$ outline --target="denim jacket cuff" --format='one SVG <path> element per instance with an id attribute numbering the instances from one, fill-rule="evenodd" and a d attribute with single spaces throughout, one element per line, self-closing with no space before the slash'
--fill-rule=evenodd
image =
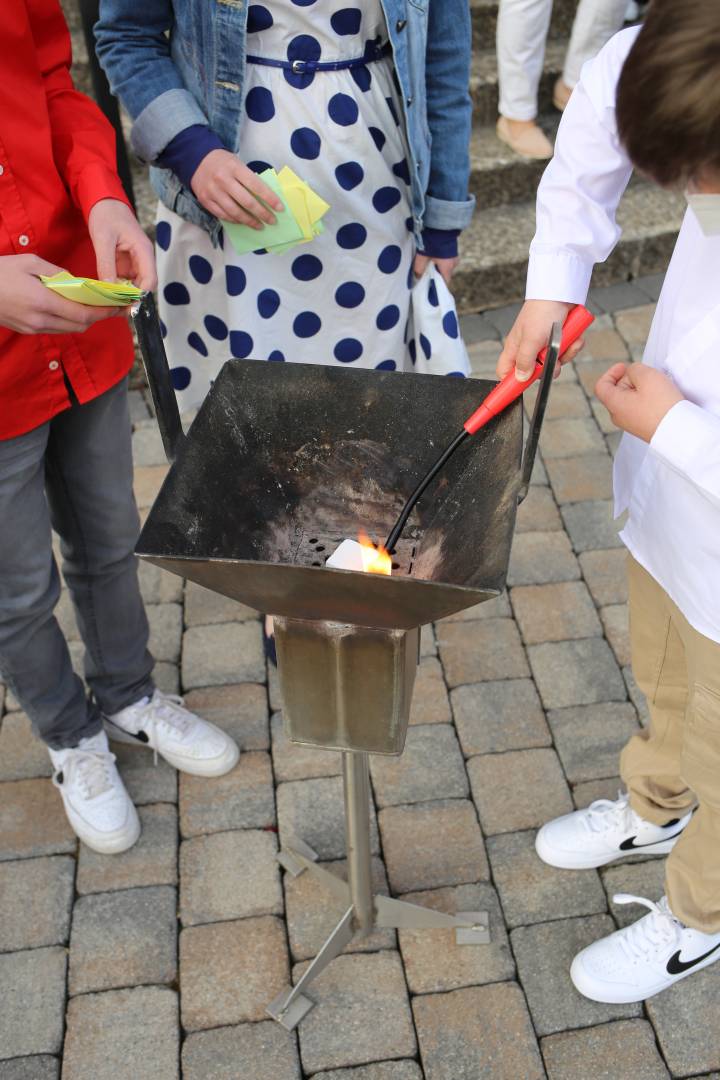
<path id="1" fill-rule="evenodd" d="M 467 201 L 454 201 L 439 199 L 428 195 L 425 202 L 424 227 L 442 230 L 461 230 L 469 226 L 475 207 L 475 199 L 473 195 Z"/>
<path id="2" fill-rule="evenodd" d="M 175 88 L 162 93 L 145 107 L 134 122 L 131 138 L 132 147 L 140 159 L 147 163 L 154 162 L 167 145 L 182 131 L 193 125 L 208 125 L 208 119 L 189 91 Z"/>

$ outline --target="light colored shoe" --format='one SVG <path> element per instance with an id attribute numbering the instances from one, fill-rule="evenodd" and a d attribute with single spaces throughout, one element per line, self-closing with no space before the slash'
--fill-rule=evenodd
<path id="1" fill-rule="evenodd" d="M 146 745 L 179 770 L 199 776 L 217 777 L 230 771 L 238 761 L 239 749 L 234 741 L 222 730 L 186 709 L 182 697 L 165 694 L 156 689 L 152 695 L 114 714 L 105 716 L 105 729 L 112 740 L 138 746 Z"/>
<path id="2" fill-rule="evenodd" d="M 564 112 L 572 94 L 572 88 L 565 83 L 562 78 L 558 78 L 554 86 L 553 93 L 553 104 L 560 112 Z"/>
<path id="3" fill-rule="evenodd" d="M 692 817 L 691 812 L 662 826 L 655 825 L 639 817 L 630 807 L 627 794 L 620 793 L 617 800 L 597 800 L 587 808 L 562 816 L 547 823 L 538 832 L 535 843 L 537 853 L 542 860 L 552 866 L 567 869 L 595 868 L 631 855 L 664 855 L 670 851 Z"/>
<path id="4" fill-rule="evenodd" d="M 518 154 L 523 157 L 535 160 L 545 160 L 551 158 L 553 154 L 553 147 L 550 141 L 541 129 L 533 122 L 511 121 L 501 115 L 497 120 L 496 131 L 498 138 Z"/>
<path id="5" fill-rule="evenodd" d="M 602 1003 L 629 1003 L 642 1001 L 660 992 L 680 980 L 720 959 L 720 933 L 710 935 L 685 926 L 672 914 L 665 896 L 656 904 L 643 898 L 619 893 L 613 898 L 618 904 L 637 903 L 648 908 L 650 913 L 633 924 L 593 943 L 574 957 L 570 972 L 573 983 L 584 996 Z"/>
<path id="6" fill-rule="evenodd" d="M 140 836 L 141 827 L 138 816 L 115 765 L 115 757 L 109 750 L 107 737 L 103 730 L 94 736 L 82 739 L 76 748 L 49 751 L 54 770 L 53 783 L 60 792 L 68 819 L 76 835 L 92 850 L 105 854 L 119 853 L 132 847 Z"/>

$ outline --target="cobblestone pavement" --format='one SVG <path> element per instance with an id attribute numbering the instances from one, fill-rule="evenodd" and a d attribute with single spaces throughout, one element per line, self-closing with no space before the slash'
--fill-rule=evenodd
<path id="1" fill-rule="evenodd" d="M 595 377 L 613 361 L 639 356 L 659 287 L 655 279 L 592 293 L 599 315 L 582 360 L 553 387 L 534 484 L 520 513 L 506 596 L 426 629 L 406 753 L 400 761 L 374 760 L 372 774 L 377 823 L 374 842 L 378 888 L 442 910 L 491 910 L 492 945 L 459 948 L 448 931 L 378 933 L 334 962 L 312 988 L 318 1004 L 292 1035 L 265 1017 L 264 1006 L 316 951 L 339 915 L 307 878 L 284 877 L 275 860 L 279 836 L 297 828 L 327 864 L 342 872 L 344 847 L 338 755 L 292 747 L 283 736 L 277 682 L 266 675 L 259 622 L 251 611 L 147 566 L 140 568 L 160 684 L 237 737 L 245 752 L 233 773 L 215 782 L 180 776 L 138 748 L 119 751 L 121 771 L 140 810 L 144 833 L 135 848 L 123 856 L 103 857 L 77 848 L 49 779 L 49 760 L 8 693 L 0 733 L 0 1080 L 277 1080 L 512 1080 L 720 1076 L 720 966 L 708 968 L 643 1007 L 596 1005 L 574 993 L 567 968 L 577 949 L 639 913 L 612 906 L 615 890 L 658 896 L 662 887 L 662 862 L 637 860 L 598 872 L 559 872 L 540 864 L 533 851 L 534 829 L 549 817 L 617 791 L 617 751 L 645 717 L 629 671 L 623 556 L 610 515 L 611 456 L 617 440 L 590 396 Z M 138 502 L 147 509 L 166 471 L 157 431 L 140 392 L 132 393 Z M 476 376 L 492 375 L 500 338 L 515 313 L 507 308 L 464 320 Z M 66 593 L 58 610 L 77 660 L 82 650 Z"/>

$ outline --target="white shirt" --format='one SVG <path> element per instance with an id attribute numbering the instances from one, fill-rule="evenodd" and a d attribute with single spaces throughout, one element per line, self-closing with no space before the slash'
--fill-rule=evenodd
<path id="1" fill-rule="evenodd" d="M 625 433 L 614 466 L 615 515 L 629 510 L 628 522 L 620 535 L 629 550 L 665 590 L 697 631 L 720 643 L 720 237 L 704 237 L 693 211 L 687 210 L 651 327 L 643 362 L 670 375 L 686 399 L 673 407 L 661 422 L 650 444 Z M 536 234 L 531 246 L 526 297 L 584 303 L 594 264 L 607 258 L 620 236 L 614 213 L 632 172 L 631 164 L 619 141 L 615 119 L 616 88 L 622 66 L 639 30 L 635 28 L 618 33 L 594 60 L 587 63 L 561 122 L 554 158 L 542 178 L 538 193 Z"/>

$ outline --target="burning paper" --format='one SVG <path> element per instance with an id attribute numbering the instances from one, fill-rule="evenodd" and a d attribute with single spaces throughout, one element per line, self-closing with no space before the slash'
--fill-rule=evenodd
<path id="1" fill-rule="evenodd" d="M 326 566 L 338 569 L 352 570 L 361 572 L 390 575 L 392 567 L 392 559 L 388 552 L 381 546 L 376 546 L 364 533 L 360 533 L 358 541 L 348 539 L 344 540 L 326 562 Z"/>

